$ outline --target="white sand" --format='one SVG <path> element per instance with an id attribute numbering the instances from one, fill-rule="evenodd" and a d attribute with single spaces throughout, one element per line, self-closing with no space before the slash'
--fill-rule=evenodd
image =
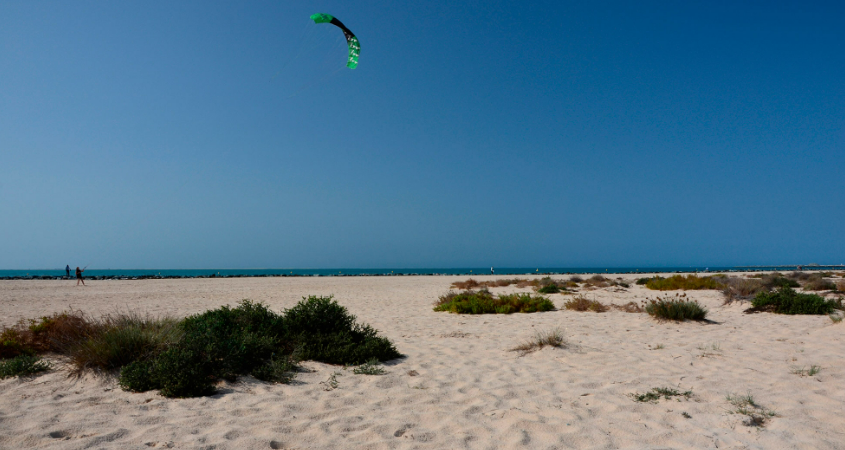
<path id="1" fill-rule="evenodd" d="M 88 281 L 89 287 L 75 287 L 75 281 L 0 281 L 0 325 L 74 308 L 96 315 L 126 309 L 183 316 L 248 298 L 264 302 L 277 311 L 294 305 L 303 295 L 332 294 L 356 316 L 390 338 L 407 357 L 390 363 L 384 376 L 354 375 L 352 370 L 308 361 L 303 365 L 313 372 L 300 374 L 294 385 L 270 385 L 248 377 L 220 385 L 219 394 L 211 397 L 175 400 L 153 393 L 134 394 L 121 391 L 113 379 L 86 377 L 75 381 L 59 370 L 26 380 L 0 380 L 0 448 L 125 449 L 171 448 L 264 449 L 429 448 L 433 449 L 586 448 L 845 448 L 845 323 L 835 324 L 826 316 L 743 315 L 744 305 L 722 306 L 722 295 L 715 291 L 688 291 L 689 296 L 708 306 L 713 323 L 659 323 L 644 314 L 555 311 L 546 313 L 472 316 L 432 312 L 432 302 L 460 277 L 429 277 L 268 278 L 120 281 Z M 745 416 L 729 413 L 728 393 L 752 394 L 758 404 L 778 412 L 763 428 L 744 426 Z M 509 350 L 538 331 L 561 327 L 571 345 L 568 349 L 547 348 L 523 357 Z M 628 395 L 655 387 L 673 387 L 694 392 L 690 401 L 634 402 Z M 639 285 L 624 292 L 601 289 L 586 293 L 604 302 L 623 303 L 657 295 Z M 791 369 L 820 364 L 822 371 L 811 378 L 794 375 Z M 319 384 L 338 371 L 339 388 L 328 392 Z M 565 297 L 556 293 L 550 296 L 559 308 Z"/>

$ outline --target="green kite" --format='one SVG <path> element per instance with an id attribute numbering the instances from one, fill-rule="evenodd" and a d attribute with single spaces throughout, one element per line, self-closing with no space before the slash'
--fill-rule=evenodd
<path id="1" fill-rule="evenodd" d="M 348 54 L 347 67 L 351 69 L 357 68 L 360 51 L 360 44 L 356 36 L 341 22 L 336 18 L 331 15 L 322 13 L 317 13 L 310 17 L 316 24 L 325 23 L 329 23 L 338 27 L 342 30 L 347 41 L 349 52 Z"/>

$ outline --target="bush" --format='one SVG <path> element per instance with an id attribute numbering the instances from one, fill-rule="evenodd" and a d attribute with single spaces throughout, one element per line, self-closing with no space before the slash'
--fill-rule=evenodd
<path id="1" fill-rule="evenodd" d="M 213 362 L 208 359 L 208 355 L 195 348 L 178 345 L 170 348 L 159 355 L 153 362 L 150 382 L 159 387 L 161 395 L 168 397 L 184 398 L 211 395 L 215 393 L 214 383 L 215 379 Z"/>
<path id="2" fill-rule="evenodd" d="M 19 331 L 13 328 L 4 329 L 0 337 L 0 359 L 14 358 L 23 355 L 34 355 L 36 351 L 21 335 Z"/>
<path id="3" fill-rule="evenodd" d="M 675 298 L 666 298 L 649 301 L 646 305 L 645 310 L 649 315 L 659 319 L 680 321 L 689 320 L 704 320 L 708 311 L 695 301 L 687 300 L 681 297 L 676 296 Z"/>
<path id="4" fill-rule="evenodd" d="M 118 382 L 123 390 L 134 392 L 145 392 L 156 389 L 160 389 L 161 386 L 155 376 L 152 363 L 148 360 L 137 360 L 128 364 L 121 369 Z"/>
<path id="5" fill-rule="evenodd" d="M 450 293 L 440 298 L 435 307 L 434 311 L 446 311 L 465 314 L 508 314 L 518 312 L 530 313 L 529 312 L 549 311 L 554 309 L 554 305 L 548 298 L 540 296 L 532 296 L 528 294 L 515 294 L 501 295 L 497 298 L 487 291 L 468 291 L 461 293 Z"/>
<path id="6" fill-rule="evenodd" d="M 0 361 L 0 379 L 12 377 L 18 377 L 31 375 L 49 370 L 51 367 L 49 363 L 43 361 L 37 356 L 22 354 L 8 360 Z"/>
<path id="7" fill-rule="evenodd" d="M 717 289 L 722 289 L 723 285 L 710 276 L 700 277 L 693 275 L 681 276 L 683 275 L 675 275 L 664 279 L 658 277 L 650 279 L 646 282 L 646 287 L 653 290 L 677 290 L 681 289 L 686 290 Z"/>
<path id="8" fill-rule="evenodd" d="M 288 336 L 297 346 L 300 358 L 325 362 L 332 364 L 360 364 L 374 358 L 382 362 L 402 356 L 389 340 L 377 335 L 377 331 L 369 326 L 355 323 L 355 316 L 349 314 L 345 308 L 329 297 L 310 296 L 285 313 L 284 325 Z"/>
<path id="9" fill-rule="evenodd" d="M 587 311 L 591 311 L 599 313 L 607 311 L 608 307 L 597 301 L 593 300 L 589 300 L 585 297 L 580 295 L 564 303 L 564 307 L 568 310 L 580 311 L 582 312 Z"/>
<path id="10" fill-rule="evenodd" d="M 641 278 L 637 279 L 636 284 L 639 285 L 646 285 L 652 278 L 645 277 L 643 278 Z M 662 277 L 656 276 L 657 277 L 653 277 L 653 278 L 658 279 L 662 279 Z"/>
<path id="11" fill-rule="evenodd" d="M 808 280 L 803 287 L 806 290 L 815 291 L 832 290 L 836 290 L 836 285 L 832 281 L 819 277 L 815 277 Z"/>
<path id="12" fill-rule="evenodd" d="M 818 295 L 799 293 L 788 287 L 785 287 L 775 292 L 763 292 L 757 295 L 752 302 L 752 307 L 745 312 L 759 312 L 764 311 L 785 314 L 811 314 L 815 315 L 830 314 L 838 305 L 834 300 L 826 300 Z"/>
<path id="13" fill-rule="evenodd" d="M 294 380 L 298 367 L 295 360 L 291 357 L 287 356 L 273 357 L 266 363 L 253 369 L 251 374 L 257 379 L 268 382 L 288 384 Z"/>
<path id="14" fill-rule="evenodd" d="M 561 289 L 555 284 L 548 284 L 550 285 L 543 286 L 538 289 L 537 292 L 546 294 L 557 293 L 561 292 Z"/>

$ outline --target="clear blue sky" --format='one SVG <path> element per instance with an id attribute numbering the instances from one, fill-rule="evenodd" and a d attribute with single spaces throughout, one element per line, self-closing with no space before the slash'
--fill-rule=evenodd
<path id="1" fill-rule="evenodd" d="M 544 267 L 845 263 L 845 4 L 841 2 L 504 2 L 498 1 L 152 2 L 40 2 L 18 0 L 0 2 L 0 269 L 49 268 L 90 264 L 92 268 L 264 268 L 520 266 Z M 359 68 L 341 71 L 346 55 L 337 28 L 308 22 L 314 12 L 333 13 L 358 35 L 362 47 Z"/>

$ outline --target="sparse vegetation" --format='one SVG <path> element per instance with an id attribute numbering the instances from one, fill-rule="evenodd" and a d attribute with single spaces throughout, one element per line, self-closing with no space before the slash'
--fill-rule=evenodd
<path id="1" fill-rule="evenodd" d="M 624 312 L 631 313 L 640 313 L 644 311 L 643 307 L 632 301 L 627 303 L 619 305 L 615 304 L 611 304 L 610 307 Z"/>
<path id="2" fill-rule="evenodd" d="M 688 400 L 692 395 L 692 391 L 681 392 L 672 388 L 665 387 L 663 388 L 652 388 L 649 392 L 641 394 L 639 393 L 635 393 L 629 394 L 635 402 L 641 402 L 657 403 L 662 398 L 669 400 L 675 397 L 682 397 Z"/>
<path id="3" fill-rule="evenodd" d="M 46 371 L 48 371 L 51 367 L 49 363 L 42 360 L 37 356 L 25 354 L 21 354 L 10 359 L 4 360 L 0 360 L 0 379 L 27 376 Z"/>
<path id="4" fill-rule="evenodd" d="M 645 311 L 650 315 L 658 319 L 679 321 L 690 320 L 705 320 L 708 311 L 695 301 L 688 300 L 683 296 L 677 295 L 674 297 L 659 298 L 655 300 L 650 300 L 645 307 Z"/>
<path id="5" fill-rule="evenodd" d="M 514 279 L 502 279 L 487 281 L 483 281 L 479 282 L 471 278 L 463 282 L 459 281 L 452 283 L 452 287 L 457 289 L 468 290 L 478 288 L 485 288 L 504 287 L 512 285 L 519 285 L 525 283 L 530 283 L 529 280 L 516 278 Z"/>
<path id="6" fill-rule="evenodd" d="M 799 293 L 788 287 L 784 287 L 775 292 L 762 292 L 757 295 L 752 302 L 752 307 L 745 311 L 746 313 L 763 312 L 772 312 L 782 314 L 829 314 L 839 307 L 838 303 L 833 300 L 827 300 L 815 294 L 811 294 Z"/>
<path id="7" fill-rule="evenodd" d="M 792 368 L 791 373 L 801 376 L 813 376 L 817 374 L 821 371 L 821 367 L 817 365 L 811 365 L 809 369 L 803 367 L 799 368 Z"/>
<path id="8" fill-rule="evenodd" d="M 763 407 L 755 403 L 753 396 L 749 392 L 745 395 L 739 395 L 727 394 L 726 399 L 734 408 L 728 412 L 735 414 L 740 414 L 748 417 L 743 423 L 748 426 L 755 426 L 760 427 L 765 426 L 769 418 L 777 416 L 776 412 Z"/>
<path id="9" fill-rule="evenodd" d="M 564 307 L 568 310 L 580 311 L 582 312 L 587 311 L 598 312 L 596 313 L 606 312 L 609 308 L 605 305 L 595 300 L 590 300 L 582 295 L 580 295 L 571 299 L 564 303 Z"/>
<path id="10" fill-rule="evenodd" d="M 562 330 L 559 328 L 555 328 L 555 329 L 543 332 L 538 331 L 533 338 L 514 348 L 510 351 L 516 351 L 523 355 L 539 350 L 546 346 L 558 348 L 567 346 Z"/>
<path id="11" fill-rule="evenodd" d="M 242 375 L 250 374 L 264 381 L 287 383 L 294 378 L 299 360 L 309 359 L 334 364 L 359 364 L 374 360 L 383 361 L 401 356 L 390 341 L 378 335 L 370 326 L 356 323 L 354 316 L 330 297 L 308 297 L 282 314 L 274 313 L 261 304 L 245 300 L 235 308 L 226 306 L 178 321 L 171 318 L 156 319 L 132 314 L 111 315 L 95 320 L 76 312 L 55 315 L 24 327 L 22 323 L 3 331 L 3 336 L 16 339 L 12 345 L 4 346 L 4 350 L 20 352 L 19 357 L 50 351 L 68 356 L 77 374 L 84 371 L 119 372 L 119 383 L 124 390 L 140 392 L 157 389 L 166 397 L 188 397 L 206 395 L 214 392 L 214 383 L 221 379 L 233 380 Z"/>
<path id="12" fill-rule="evenodd" d="M 722 289 L 723 285 L 710 276 L 699 277 L 696 275 L 675 275 L 667 278 L 656 277 L 649 279 L 646 283 L 646 287 L 653 290 L 691 290 L 714 289 Z"/>
<path id="13" fill-rule="evenodd" d="M 387 372 L 379 365 L 379 361 L 374 358 L 369 360 L 365 363 L 356 367 L 353 371 L 354 374 L 373 375 L 382 375 Z"/>
<path id="14" fill-rule="evenodd" d="M 439 298 L 435 305 L 434 311 L 445 311 L 463 314 L 509 314 L 519 312 L 526 313 L 548 311 L 554 310 L 554 305 L 548 298 L 541 296 L 533 296 L 529 294 L 502 294 L 497 297 L 485 290 L 467 291 L 459 293 L 451 292 Z"/>

